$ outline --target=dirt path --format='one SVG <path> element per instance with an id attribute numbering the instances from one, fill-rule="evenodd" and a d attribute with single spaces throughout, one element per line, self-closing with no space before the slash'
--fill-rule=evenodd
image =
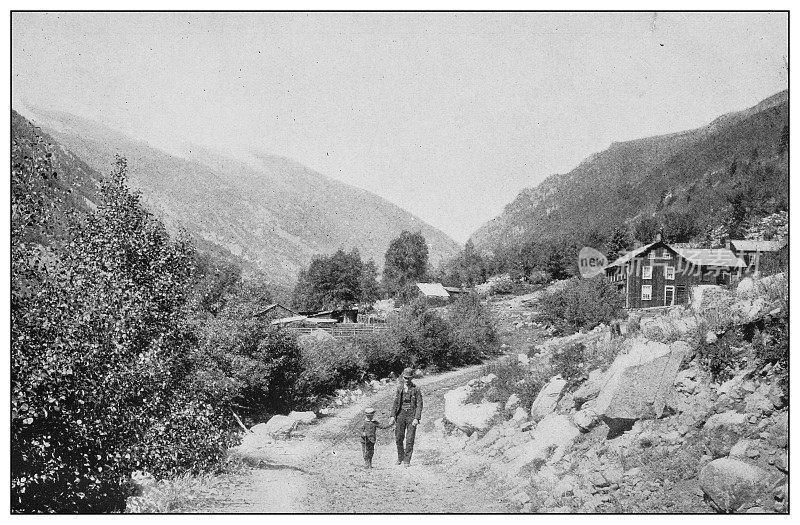
<path id="1" fill-rule="evenodd" d="M 417 380 L 424 393 L 425 408 L 417 437 L 411 468 L 395 465 L 394 429 L 380 430 L 372 470 L 364 470 L 358 428 L 363 418 L 363 409 L 368 406 L 375 406 L 379 420 L 388 419 L 394 392 L 390 387 L 306 428 L 304 438 L 266 445 L 260 450 L 265 468 L 252 471 L 235 489 L 202 512 L 239 512 L 243 513 L 300 512 L 367 513 L 371 512 L 414 513 L 449 512 L 508 512 L 508 508 L 498 502 L 504 487 L 477 479 L 467 479 L 448 469 L 442 460 L 457 453 L 434 430 L 434 421 L 443 416 L 445 392 L 481 375 L 481 365 Z"/>

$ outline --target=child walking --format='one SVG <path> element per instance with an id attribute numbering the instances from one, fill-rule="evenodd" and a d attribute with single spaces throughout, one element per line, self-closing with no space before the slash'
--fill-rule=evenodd
<path id="1" fill-rule="evenodd" d="M 364 460 L 364 467 L 368 469 L 372 467 L 372 460 L 374 453 L 374 449 L 376 441 L 376 432 L 377 428 L 384 429 L 391 427 L 393 423 L 382 424 L 374 420 L 375 408 L 369 407 L 364 410 L 365 415 L 365 419 L 363 423 L 361 434 L 362 449 Z"/>

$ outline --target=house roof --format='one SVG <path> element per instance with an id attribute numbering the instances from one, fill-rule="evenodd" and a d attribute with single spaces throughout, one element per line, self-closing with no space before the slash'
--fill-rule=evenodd
<path id="1" fill-rule="evenodd" d="M 767 252 L 778 251 L 786 245 L 786 241 L 776 241 L 740 240 L 731 240 L 730 242 L 733 249 L 737 251 L 756 252 Z"/>
<path id="2" fill-rule="evenodd" d="M 273 325 L 288 324 L 293 322 L 302 321 L 308 318 L 302 315 L 297 316 L 287 317 L 274 320 L 269 324 Z"/>
<path id="3" fill-rule="evenodd" d="M 723 249 L 687 248 L 664 244 L 683 258 L 695 265 L 731 267 L 746 267 L 746 264 L 734 254 L 731 250 Z M 605 267 L 607 268 L 623 265 L 637 256 L 645 252 L 659 242 L 654 242 L 627 253 L 616 260 Z"/>
<path id="4" fill-rule="evenodd" d="M 416 285 L 423 295 L 427 297 L 437 297 L 448 298 L 451 296 L 449 294 L 441 284 L 442 283 L 417 283 Z"/>
<path id="5" fill-rule="evenodd" d="M 296 313 L 295 311 L 279 303 L 274 303 L 267 306 L 263 309 L 257 312 L 253 315 L 257 317 L 264 315 L 276 308 L 280 308 L 287 311 L 292 313 Z"/>
<path id="6" fill-rule="evenodd" d="M 689 248 L 673 248 L 679 255 L 691 263 L 697 265 L 727 267 L 746 267 L 747 265 L 730 250 L 726 249 L 711 249 Z"/>
<path id="7" fill-rule="evenodd" d="M 654 242 L 647 245 L 643 246 L 625 254 L 606 266 L 606 268 L 609 268 L 622 265 L 626 263 L 640 254 L 646 251 L 658 242 Z"/>

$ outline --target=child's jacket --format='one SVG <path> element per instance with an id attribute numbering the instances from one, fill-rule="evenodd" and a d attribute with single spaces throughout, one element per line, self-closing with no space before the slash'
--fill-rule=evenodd
<path id="1" fill-rule="evenodd" d="M 381 424 L 375 420 L 369 420 L 365 419 L 363 423 L 361 435 L 362 440 L 365 440 L 375 444 L 376 440 L 376 430 L 379 428 L 383 429 L 388 428 L 392 425 L 386 424 Z"/>

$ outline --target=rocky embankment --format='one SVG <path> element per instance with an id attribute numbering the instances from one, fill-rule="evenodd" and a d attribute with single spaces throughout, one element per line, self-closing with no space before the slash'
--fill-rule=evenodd
<path id="1" fill-rule="evenodd" d="M 768 363 L 754 354 L 752 341 L 735 339 L 730 354 L 739 356 L 714 377 L 699 350 L 733 334 L 751 334 L 785 313 L 787 286 L 782 274 L 756 281 L 745 279 L 734 292 L 710 286 L 699 289 L 690 308 L 677 307 L 661 315 L 642 318 L 641 314 L 632 314 L 623 327 L 624 335 L 616 335 L 606 326 L 589 333 L 554 339 L 533 347 L 527 354 L 509 356 L 495 372 L 445 394 L 445 417 L 435 423 L 437 429 L 459 453 L 448 459 L 447 468 L 463 475 L 495 476 L 515 486 L 505 497 L 522 512 L 788 512 L 788 398 L 778 379 L 786 373 L 779 363 Z M 609 356 L 603 365 L 572 378 L 555 375 L 537 382 L 529 379 L 552 368 L 553 356 L 579 343 L 585 356 Z M 536 383 L 536 393 L 525 390 Z"/>

